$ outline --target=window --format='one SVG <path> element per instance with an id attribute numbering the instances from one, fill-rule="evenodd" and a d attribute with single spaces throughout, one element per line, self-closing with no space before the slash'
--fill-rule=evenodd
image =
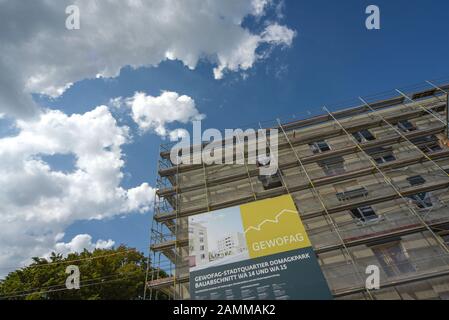
<path id="1" fill-rule="evenodd" d="M 334 157 L 332 158 L 326 159 L 319 162 L 318 163 L 320 167 L 324 170 L 325 174 L 329 176 L 332 175 L 336 175 L 344 173 L 345 171 L 344 165 L 344 161 L 343 157 Z"/>
<path id="2" fill-rule="evenodd" d="M 370 155 L 377 164 L 380 164 L 396 160 L 395 156 L 393 154 L 392 148 L 377 147 L 375 148 L 368 149 L 367 148 L 366 153 Z"/>
<path id="3" fill-rule="evenodd" d="M 354 217 L 364 222 L 372 221 L 373 220 L 377 220 L 378 218 L 377 214 L 374 211 L 371 206 L 363 206 L 365 207 L 361 207 L 354 209 L 350 210 L 353 216 Z"/>
<path id="4" fill-rule="evenodd" d="M 282 186 L 282 181 L 280 176 L 281 172 L 280 173 L 279 169 L 272 175 L 260 175 L 259 174 L 258 179 L 262 184 L 264 190 L 268 190 L 280 187 Z M 268 156 L 260 156 L 257 158 L 257 162 L 256 164 L 258 168 L 263 167 L 269 167 L 271 162 L 271 158 Z"/>
<path id="5" fill-rule="evenodd" d="M 204 238 L 202 237 L 200 237 L 199 240 L 200 243 L 203 243 L 204 242 Z"/>
<path id="6" fill-rule="evenodd" d="M 357 198 L 361 197 L 365 197 L 368 193 L 368 191 L 363 187 L 360 188 L 346 191 L 338 193 L 336 195 L 339 201 L 343 201 Z"/>
<path id="7" fill-rule="evenodd" d="M 430 153 L 440 151 L 443 149 L 437 144 L 433 144 L 429 145 L 426 145 L 418 147 L 425 153 Z"/>
<path id="8" fill-rule="evenodd" d="M 388 277 L 393 277 L 408 273 L 414 272 L 416 271 L 414 267 L 409 260 L 409 256 L 405 248 L 401 244 L 400 242 L 394 242 L 372 247 L 373 252 L 380 264 L 382 268 Z"/>
<path id="9" fill-rule="evenodd" d="M 375 138 L 368 129 L 363 129 L 363 130 L 353 133 L 353 135 L 359 143 L 367 142 L 370 141 L 375 140 Z"/>
<path id="10" fill-rule="evenodd" d="M 399 129 L 403 132 L 408 132 L 415 131 L 416 129 L 416 128 L 412 123 L 407 120 L 400 120 L 397 125 Z"/>
<path id="11" fill-rule="evenodd" d="M 205 250 L 205 246 L 203 245 L 201 245 L 200 248 L 201 251 L 204 251 Z"/>
<path id="12" fill-rule="evenodd" d="M 425 153 L 430 153 L 435 152 L 443 150 L 442 149 L 438 141 L 438 138 L 434 135 L 429 135 L 431 136 L 427 136 L 415 138 L 411 139 L 410 141 L 418 147 Z"/>
<path id="13" fill-rule="evenodd" d="M 387 155 L 381 156 L 374 158 L 374 161 L 378 164 L 386 163 L 391 161 L 395 161 L 397 159 L 391 154 Z"/>
<path id="14" fill-rule="evenodd" d="M 309 144 L 313 153 L 316 154 L 328 151 L 330 150 L 330 148 L 326 141 L 320 141 Z"/>
<path id="15" fill-rule="evenodd" d="M 261 182 L 264 189 L 264 190 L 268 190 L 280 187 L 282 186 L 282 182 L 280 176 L 279 169 L 275 174 L 270 176 L 266 175 L 260 175 L 258 176 L 258 180 Z"/>
<path id="16" fill-rule="evenodd" d="M 407 179 L 411 186 L 414 186 L 424 184 L 426 181 L 422 176 L 418 175 L 416 176 L 408 177 Z"/>
<path id="17" fill-rule="evenodd" d="M 422 192 L 414 195 L 408 196 L 409 200 L 410 198 L 414 204 L 420 209 L 430 208 L 433 207 L 433 202 L 431 198 L 431 193 L 429 192 Z"/>
<path id="18" fill-rule="evenodd" d="M 448 245 L 449 245 L 449 234 L 448 234 L 441 236 L 444 242 Z"/>

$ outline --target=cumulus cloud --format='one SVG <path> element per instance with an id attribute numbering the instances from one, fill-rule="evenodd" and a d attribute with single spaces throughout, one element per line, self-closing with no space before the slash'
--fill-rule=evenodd
<path id="1" fill-rule="evenodd" d="M 179 128 L 171 131 L 170 131 L 169 135 L 170 141 L 178 141 L 178 140 L 189 136 L 189 135 L 188 131 L 184 129 Z"/>
<path id="2" fill-rule="evenodd" d="M 267 26 L 263 32 L 259 35 L 255 35 L 250 33 L 243 34 L 236 47 L 230 47 L 226 50 L 217 53 L 219 63 L 217 67 L 213 69 L 215 79 L 222 79 L 226 70 L 232 71 L 247 70 L 252 67 L 255 61 L 267 56 L 267 54 L 257 54 L 256 49 L 262 44 L 280 45 L 285 46 L 290 46 L 296 34 L 294 31 L 284 26 L 277 24 L 272 24 Z"/>
<path id="3" fill-rule="evenodd" d="M 61 235 L 65 228 L 76 220 L 89 219 L 101 219 L 137 211 L 143 212 L 151 208 L 155 195 L 155 190 L 146 183 L 126 190 L 120 186 L 123 176 L 122 169 L 124 165 L 121 146 L 129 141 L 129 129 L 124 126 L 119 126 L 106 106 L 100 106 L 87 113 L 68 115 L 56 110 L 46 110 L 36 120 L 30 121 L 16 120 L 18 135 L 0 138 L 0 224 L 2 228 L 0 235 L 0 266 L 20 265 L 27 262 L 30 257 L 44 255 L 61 239 Z M 61 155 L 74 155 L 75 163 L 74 169 L 64 172 L 52 169 L 46 157 Z M 75 245 L 87 237 L 83 236 L 68 244 L 56 246 L 63 248 L 77 248 Z M 108 245 L 112 242 L 101 242 L 94 245 Z"/>
<path id="4" fill-rule="evenodd" d="M 205 116 L 198 111 L 196 107 L 195 102 L 191 97 L 173 92 L 163 91 L 161 95 L 156 97 L 140 92 L 135 93 L 133 97 L 125 99 L 125 104 L 131 108 L 131 114 L 133 119 L 142 131 L 152 130 L 160 136 L 170 135 L 170 138 L 174 138 L 175 135 L 183 133 L 180 131 L 168 132 L 166 125 L 174 122 L 187 123 L 196 120 L 202 120 Z"/>
<path id="5" fill-rule="evenodd" d="M 94 244 L 92 241 L 92 236 L 85 234 L 80 234 L 73 237 L 71 241 L 66 243 L 62 242 L 56 243 L 53 251 L 57 253 L 61 254 L 65 256 L 70 253 L 79 253 L 84 251 L 85 249 L 89 251 L 93 251 L 95 249 L 109 249 L 113 247 L 115 243 L 114 241 L 110 239 L 106 241 L 101 239 L 97 240 Z"/>
<path id="6" fill-rule="evenodd" d="M 266 28 L 257 34 L 241 25 L 246 17 L 263 18 L 266 9 L 272 1 L 268 0 L 187 0 L 164 0 L 154 1 L 132 0 L 113 1 L 69 0 L 50 0 L 26 1 L 4 0 L 0 2 L 0 42 L 2 46 L 0 58 L 0 112 L 23 118 L 38 113 L 29 93 L 41 93 L 56 97 L 77 81 L 88 78 L 117 76 L 121 67 L 129 65 L 133 67 L 156 65 L 167 59 L 181 60 L 189 69 L 194 69 L 200 59 L 206 59 L 217 66 L 213 70 L 216 79 L 222 78 L 227 71 L 247 70 L 265 56 L 255 53 L 262 44 L 270 46 L 290 46 L 296 32 L 275 22 L 265 21 Z M 80 8 L 81 30 L 66 30 L 65 25 L 65 7 L 74 4 Z"/>

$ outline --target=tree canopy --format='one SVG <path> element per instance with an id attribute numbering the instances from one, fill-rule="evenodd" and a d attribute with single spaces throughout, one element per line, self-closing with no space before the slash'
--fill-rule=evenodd
<path id="1" fill-rule="evenodd" d="M 122 245 L 116 248 L 108 249 L 96 249 L 92 252 L 85 250 L 80 253 L 72 253 L 64 257 L 60 254 L 52 253 L 48 259 L 33 257 L 33 263 L 28 266 L 9 273 L 4 280 L 0 280 L 0 299 L 26 299 L 30 300 L 39 299 L 84 299 L 93 300 L 104 299 L 108 300 L 113 299 L 142 299 L 143 295 L 147 264 L 147 259 L 142 252 Z M 79 267 L 80 275 L 80 289 L 67 290 L 65 283 L 68 276 L 65 269 L 70 265 L 75 265 Z M 162 276 L 166 275 L 162 271 Z"/>

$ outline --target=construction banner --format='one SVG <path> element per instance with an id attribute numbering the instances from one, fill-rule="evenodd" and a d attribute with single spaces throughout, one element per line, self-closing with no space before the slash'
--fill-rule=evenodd
<path id="1" fill-rule="evenodd" d="M 293 200 L 290 195 L 278 197 L 254 202 L 239 206 L 214 211 L 189 217 L 189 251 L 190 291 L 191 299 L 212 300 L 248 300 L 331 299 L 332 297 Z"/>

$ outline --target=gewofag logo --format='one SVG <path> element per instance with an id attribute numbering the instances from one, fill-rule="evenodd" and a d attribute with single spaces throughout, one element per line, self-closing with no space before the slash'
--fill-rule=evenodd
<path id="1" fill-rule="evenodd" d="M 252 243 L 252 249 L 257 252 L 257 251 L 261 251 L 271 249 L 277 247 L 282 247 L 295 243 L 301 243 L 305 240 L 303 234 L 301 233 L 295 233 L 297 234 L 292 234 L 274 238 L 272 239 L 255 242 Z"/>
<path id="2" fill-rule="evenodd" d="M 277 247 L 281 247 L 295 243 L 300 243 L 304 242 L 305 238 L 301 232 L 296 232 L 298 233 L 279 236 L 270 239 L 252 242 L 251 247 L 255 252 L 270 249 Z M 269 224 L 279 225 L 283 216 L 291 214 L 298 215 L 297 211 L 285 209 L 276 214 L 273 219 L 266 219 L 261 222 L 256 226 L 250 226 L 244 231 L 245 235 L 250 231 L 257 232 L 263 232 L 263 227 L 270 228 Z"/>
<path id="3" fill-rule="evenodd" d="M 250 257 L 255 258 L 303 248 L 310 247 L 311 245 L 295 204 L 290 194 L 278 197 L 266 199 L 245 204 L 240 206 L 241 215 L 244 233 Z"/>

